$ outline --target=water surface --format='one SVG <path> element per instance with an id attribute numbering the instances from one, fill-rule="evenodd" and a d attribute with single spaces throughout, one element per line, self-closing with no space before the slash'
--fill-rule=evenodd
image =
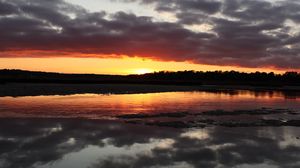
<path id="1" fill-rule="evenodd" d="M 289 93 L 274 91 L 247 91 L 243 90 L 203 91 L 174 91 L 147 93 L 142 92 L 129 94 L 122 90 L 121 94 L 109 94 L 81 93 L 72 92 L 72 94 L 54 95 L 49 92 L 45 95 L 24 96 L 0 96 L 0 168 L 7 168 L 123 168 L 167 168 L 230 167 L 261 167 L 265 168 L 290 167 L 300 167 L 300 127 L 283 126 L 237 127 L 233 128 L 213 125 L 203 128 L 172 128 L 154 125 L 148 126 L 141 124 L 130 124 L 123 120 L 118 120 L 113 117 L 125 114 L 143 114 L 152 115 L 164 113 L 187 113 L 192 116 L 210 110 L 246 110 L 266 108 L 277 109 L 289 109 L 299 112 L 300 108 L 300 99 L 297 93 Z M 246 121 L 260 121 L 267 117 L 278 120 L 288 116 L 292 119 L 300 117 L 292 113 L 281 115 L 277 113 L 273 115 L 263 115 L 229 116 L 214 116 L 216 121 L 230 121 L 234 119 Z M 181 117 L 176 120 L 183 120 Z M 37 93 L 42 93 L 40 89 Z"/>
<path id="2" fill-rule="evenodd" d="M 67 119 L 0 119 L 0 167 L 5 168 L 64 168 L 68 167 L 77 168 L 148 168 L 152 167 L 163 168 L 167 167 L 176 168 L 223 167 L 260 167 L 264 168 L 291 167 L 300 167 L 300 129 L 296 127 L 227 128 L 223 127 L 213 127 L 202 129 L 180 129 L 145 126 L 139 126 L 110 121 Z"/>
<path id="3" fill-rule="evenodd" d="M 235 91 L 231 92 L 226 91 L 218 92 L 196 91 L 187 91 L 185 92 L 172 92 L 152 93 L 130 94 L 84 94 L 62 95 L 37 96 L 5 97 L 0 97 L 0 117 L 72 117 L 95 118 L 100 118 L 123 114 L 146 113 L 156 113 L 191 112 L 191 113 L 219 109 L 225 110 L 248 109 L 252 109 L 265 107 L 270 108 L 283 108 L 299 110 L 300 108 L 300 97 L 295 97 L 291 98 L 280 92 L 274 92 Z"/>

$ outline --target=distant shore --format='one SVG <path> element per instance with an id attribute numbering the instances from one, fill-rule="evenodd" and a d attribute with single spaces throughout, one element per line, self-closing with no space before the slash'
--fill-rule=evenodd
<path id="1" fill-rule="evenodd" d="M 196 91 L 217 92 L 221 92 L 231 94 L 237 94 L 236 92 L 240 90 L 244 90 L 260 92 L 269 92 L 278 91 L 289 97 L 298 96 L 300 91 L 300 86 L 271 87 L 246 86 L 228 85 L 212 85 L 190 86 L 186 85 L 182 86 L 174 85 L 157 85 L 135 84 L 66 84 L 44 83 L 7 83 L 0 85 L 0 96 L 27 96 L 50 95 L 60 95 L 83 94 L 127 94 L 150 93 L 166 92 L 189 91 Z"/>
<path id="2" fill-rule="evenodd" d="M 126 84 L 161 85 L 196 86 L 204 86 L 208 85 L 210 86 L 215 85 L 219 87 L 223 86 L 232 88 L 233 86 L 238 87 L 243 86 L 257 88 L 267 88 L 289 90 L 297 90 L 300 86 L 300 73 L 294 72 L 287 72 L 283 74 L 266 73 L 264 72 L 247 73 L 234 71 L 209 71 L 205 72 L 201 71 L 187 71 L 169 72 L 165 71 L 136 75 L 112 75 L 90 74 L 74 74 L 54 73 L 33 71 L 15 70 L 9 70 L 5 69 L 0 71 L 0 83 L 43 83 L 66 84 Z"/>
<path id="3" fill-rule="evenodd" d="M 300 92 L 300 74 L 296 72 L 288 72 L 284 74 L 265 73 L 263 72 L 247 73 L 232 71 L 216 71 L 200 72 L 190 71 L 168 72 L 158 72 L 140 75 L 108 75 L 86 74 L 68 74 L 30 71 L 18 70 L 9 70 L 5 69 L 0 71 L 0 96 L 24 96 L 47 95 L 58 95 L 81 94 L 87 93 L 104 94 L 117 94 L 140 93 L 170 92 L 177 91 L 197 91 L 220 92 L 234 92 L 238 90 L 245 90 L 261 92 L 280 91 L 287 95 L 294 95 L 294 92 Z"/>

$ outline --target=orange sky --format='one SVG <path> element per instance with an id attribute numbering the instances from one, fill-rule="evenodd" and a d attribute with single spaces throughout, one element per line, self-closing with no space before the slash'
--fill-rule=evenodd
<path id="1" fill-rule="evenodd" d="M 173 71 L 191 70 L 202 71 L 208 71 L 223 70 L 221 71 L 233 70 L 247 72 L 262 71 L 269 72 L 282 73 L 286 71 L 284 71 L 265 68 L 246 68 L 227 66 L 215 66 L 195 64 L 190 63 L 186 62 L 170 62 L 154 61 L 149 59 L 133 58 L 125 57 L 127 58 L 81 58 L 62 57 L 58 58 L 0 58 L 0 69 L 18 69 L 38 71 L 56 72 L 71 73 L 84 73 L 107 74 L 138 74 L 156 71 L 164 71 L 162 70 Z"/>
<path id="2" fill-rule="evenodd" d="M 71 73 L 122 74 L 139 74 L 156 71 L 180 71 L 184 70 L 207 71 L 213 71 L 217 70 L 226 71 L 234 70 L 244 72 L 251 72 L 256 71 L 281 73 L 287 71 L 300 71 L 300 27 L 299 20 L 296 16 L 300 9 L 300 3 L 289 0 L 260 0 L 248 2 L 244 1 L 239 2 L 228 0 L 191 0 L 187 1 L 173 0 L 171 5 L 163 1 L 155 0 L 148 1 L 144 0 L 75 0 L 41 1 L 32 0 L 20 1 L 0 1 L 0 69 L 19 69 L 41 71 Z"/>

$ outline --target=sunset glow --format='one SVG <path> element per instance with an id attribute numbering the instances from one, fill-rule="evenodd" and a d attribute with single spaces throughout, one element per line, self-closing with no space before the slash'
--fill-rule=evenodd
<path id="1" fill-rule="evenodd" d="M 144 74 L 154 72 L 153 70 L 147 69 L 137 69 L 135 70 L 134 70 L 133 74 Z"/>
<path id="2" fill-rule="evenodd" d="M 139 74 L 162 70 L 169 71 L 192 70 L 211 71 L 220 70 L 224 71 L 233 70 L 247 72 L 261 71 L 281 73 L 287 71 L 300 71 L 299 42 L 300 31 L 298 12 L 300 8 L 299 2 L 265 0 L 259 1 L 214 0 L 210 1 L 204 0 L 186 1 L 172 0 L 172 6 L 164 1 L 156 1 L 134 0 L 130 1 L 90 0 L 83 1 L 79 0 L 37 1 L 30 0 L 22 1 L 5 1 L 0 1 L 0 24 L 1 28 L 0 39 L 0 69 L 6 68 L 68 73 Z"/>
<path id="3" fill-rule="evenodd" d="M 67 73 L 83 73 L 106 74 L 118 74 L 122 75 L 133 74 L 141 74 L 156 71 L 182 71 L 186 70 L 207 71 L 223 70 L 224 71 L 237 70 L 243 72 L 251 72 L 260 71 L 267 72 L 284 73 L 286 69 L 282 70 L 278 70 L 270 68 L 249 68 L 226 66 L 218 66 L 208 65 L 194 64 L 186 62 L 172 62 L 154 61 L 149 59 L 131 58 L 83 58 L 72 58 L 65 57 L 61 58 L 0 58 L 0 67 L 7 69 L 20 69 L 36 71 L 58 72 Z"/>
<path id="4" fill-rule="evenodd" d="M 273 168 L 284 167 L 300 167 L 300 0 L 0 0 L 0 168 L 153 168 L 246 167 L 250 168 L 263 167 Z"/>

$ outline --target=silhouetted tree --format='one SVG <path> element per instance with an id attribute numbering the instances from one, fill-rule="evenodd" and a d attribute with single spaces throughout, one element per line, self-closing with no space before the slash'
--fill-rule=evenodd
<path id="1" fill-rule="evenodd" d="M 17 70 L 9 70 L 5 69 L 0 71 L 0 82 L 41 82 L 64 83 L 129 83 L 152 84 L 193 84 L 198 85 L 202 84 L 223 85 L 263 85 L 267 86 L 300 85 L 300 73 L 296 72 L 287 72 L 283 74 L 276 74 L 272 72 L 268 73 L 264 72 L 255 72 L 249 73 L 233 71 L 209 71 L 205 72 L 201 71 L 177 71 L 179 72 L 162 71 L 140 75 L 106 75 L 84 74 L 66 74 L 56 73 L 36 72 Z"/>

